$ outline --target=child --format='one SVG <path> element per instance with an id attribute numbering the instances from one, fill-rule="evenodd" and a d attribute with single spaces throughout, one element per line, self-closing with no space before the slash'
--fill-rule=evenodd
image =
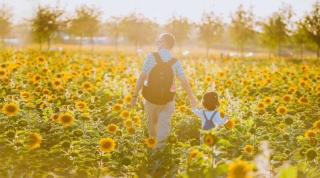
<path id="1" fill-rule="evenodd" d="M 223 125 L 228 121 L 227 118 L 221 118 L 220 114 L 217 110 L 217 109 L 219 106 L 219 102 L 217 93 L 213 92 L 209 92 L 205 94 L 202 99 L 202 104 L 204 108 L 205 109 L 200 109 L 192 108 L 193 113 L 198 116 L 201 120 L 201 125 L 203 130 L 210 130 L 217 127 L 218 126 Z"/>

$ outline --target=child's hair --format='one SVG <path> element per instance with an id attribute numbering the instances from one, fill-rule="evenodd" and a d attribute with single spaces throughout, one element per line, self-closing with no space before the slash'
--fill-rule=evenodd
<path id="1" fill-rule="evenodd" d="M 202 104 L 204 108 L 210 111 L 212 111 L 216 109 L 219 105 L 219 103 L 218 96 L 216 92 L 209 92 L 205 93 L 205 94 L 202 99 Z"/>

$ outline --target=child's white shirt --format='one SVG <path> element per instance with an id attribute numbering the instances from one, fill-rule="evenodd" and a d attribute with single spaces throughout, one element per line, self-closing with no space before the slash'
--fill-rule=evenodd
<path id="1" fill-rule="evenodd" d="M 228 120 L 225 116 L 225 118 L 221 118 L 220 113 L 217 111 L 206 111 L 202 109 L 192 108 L 192 112 L 201 119 L 201 128 L 203 128 L 205 124 L 206 120 L 206 119 L 203 112 L 204 111 L 206 115 L 207 119 L 210 119 L 215 112 L 217 112 L 214 116 L 212 120 L 215 126 L 215 127 L 220 126 L 225 124 Z"/>

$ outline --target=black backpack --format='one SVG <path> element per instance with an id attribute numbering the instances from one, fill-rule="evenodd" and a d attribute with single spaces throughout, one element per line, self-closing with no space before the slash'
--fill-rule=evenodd
<path id="1" fill-rule="evenodd" d="M 163 62 L 159 54 L 155 52 L 153 56 L 156 61 L 156 65 L 153 67 L 148 76 L 148 79 L 147 86 L 143 86 L 142 94 L 145 99 L 150 102 L 157 105 L 164 105 L 171 101 L 173 101 L 175 93 L 170 91 L 174 81 L 174 73 L 172 69 L 172 65 L 176 63 L 177 59 L 173 58 L 171 59 L 167 62 Z"/>
<path id="2" fill-rule="evenodd" d="M 217 111 L 216 111 L 211 115 L 210 119 L 208 119 L 204 110 L 203 109 L 203 114 L 205 118 L 205 123 L 203 127 L 203 130 L 210 130 L 215 127 L 215 125 L 213 121 L 214 116 L 216 115 Z"/>

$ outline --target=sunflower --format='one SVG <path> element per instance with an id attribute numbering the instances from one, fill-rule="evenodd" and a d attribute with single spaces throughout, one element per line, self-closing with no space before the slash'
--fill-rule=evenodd
<path id="1" fill-rule="evenodd" d="M 131 96 L 126 96 L 124 99 L 124 103 L 128 103 L 127 104 L 131 102 L 132 98 Z"/>
<path id="2" fill-rule="evenodd" d="M 293 86 L 294 87 L 290 87 L 288 91 L 289 94 L 293 94 L 297 92 L 297 87 Z"/>
<path id="3" fill-rule="evenodd" d="M 57 88 L 61 87 L 62 86 L 62 82 L 58 79 L 54 79 L 52 83 L 53 86 Z"/>
<path id="4" fill-rule="evenodd" d="M 30 99 L 30 93 L 25 91 L 21 92 L 20 91 L 20 96 L 23 100 L 27 101 L 26 100 Z"/>
<path id="5" fill-rule="evenodd" d="M 29 140 L 29 144 L 31 149 L 34 149 L 39 148 L 42 141 L 42 136 L 38 133 L 32 133 L 31 135 L 30 133 Z"/>
<path id="6" fill-rule="evenodd" d="M 131 135 L 135 134 L 135 128 L 133 127 L 127 127 L 127 132 Z"/>
<path id="7" fill-rule="evenodd" d="M 87 103 L 82 101 L 78 101 L 75 103 L 75 107 L 79 110 L 83 110 L 87 108 Z"/>
<path id="8" fill-rule="evenodd" d="M 57 122 L 59 119 L 59 115 L 55 113 L 51 115 L 50 119 L 55 122 Z"/>
<path id="9" fill-rule="evenodd" d="M 67 112 L 64 113 L 59 116 L 59 120 L 62 125 L 66 127 L 70 126 L 72 125 L 74 121 L 74 117 L 71 113 Z"/>
<path id="10" fill-rule="evenodd" d="M 45 95 L 47 95 L 51 92 L 47 89 L 45 89 L 41 92 Z"/>
<path id="11" fill-rule="evenodd" d="M 314 121 L 313 126 L 314 128 L 320 130 L 320 120 L 319 120 L 315 122 Z"/>
<path id="12" fill-rule="evenodd" d="M 114 140 L 111 138 L 103 138 L 99 141 L 100 149 L 101 151 L 105 153 L 107 153 L 112 152 L 115 148 L 116 144 Z"/>
<path id="13" fill-rule="evenodd" d="M 88 91 L 92 89 L 93 87 L 91 83 L 89 82 L 85 82 L 82 84 L 82 88 Z"/>
<path id="14" fill-rule="evenodd" d="M 2 77 L 6 75 L 6 74 L 5 70 L 0 69 L 0 77 Z"/>
<path id="15" fill-rule="evenodd" d="M 120 104 L 115 104 L 112 108 L 113 111 L 120 111 L 122 109 L 122 105 Z"/>
<path id="16" fill-rule="evenodd" d="M 229 129 L 233 129 L 235 126 L 235 121 L 233 120 L 229 120 L 225 125 L 226 128 Z"/>
<path id="17" fill-rule="evenodd" d="M 218 139 L 215 135 L 209 134 L 208 133 L 204 135 L 204 141 L 205 145 L 209 146 L 210 147 L 214 146 L 217 142 L 218 140 Z"/>
<path id="18" fill-rule="evenodd" d="M 288 110 L 285 106 L 279 106 L 277 109 L 277 113 L 280 115 L 284 115 L 287 114 Z"/>
<path id="19" fill-rule="evenodd" d="M 228 177 L 226 178 L 247 178 L 251 177 L 249 175 L 252 170 L 252 166 L 248 163 L 245 161 L 239 160 L 230 164 L 228 170 Z"/>
<path id="20" fill-rule="evenodd" d="M 140 126 L 141 124 L 141 119 L 138 117 L 133 117 L 132 120 L 136 125 Z"/>
<path id="21" fill-rule="evenodd" d="M 91 116 L 90 113 L 86 112 L 85 112 L 81 114 L 81 118 L 83 121 L 87 121 L 90 120 Z"/>
<path id="22" fill-rule="evenodd" d="M 198 157 L 200 155 L 200 151 L 197 149 L 191 149 L 189 152 L 189 161 L 193 159 Z"/>
<path id="23" fill-rule="evenodd" d="M 251 145 L 245 145 L 245 147 L 243 149 L 245 153 L 252 154 L 254 151 L 254 147 Z"/>
<path id="24" fill-rule="evenodd" d="M 283 101 L 288 102 L 292 101 L 291 100 L 291 96 L 289 95 L 285 95 L 282 97 Z"/>
<path id="25" fill-rule="evenodd" d="M 272 98 L 271 97 L 268 97 L 264 98 L 264 102 L 267 106 L 268 105 L 272 104 Z"/>
<path id="26" fill-rule="evenodd" d="M 110 124 L 108 125 L 107 126 L 107 131 L 112 134 L 113 134 L 117 131 L 118 127 L 118 126 L 114 124 Z"/>
<path id="27" fill-rule="evenodd" d="M 36 75 L 32 77 L 32 81 L 35 83 L 37 83 L 41 78 L 41 76 L 37 75 Z"/>
<path id="28" fill-rule="evenodd" d="M 44 57 L 40 56 L 37 58 L 37 60 L 39 63 L 43 63 L 45 61 Z"/>
<path id="29" fill-rule="evenodd" d="M 157 144 L 157 140 L 154 138 L 150 137 L 150 138 L 145 139 L 145 144 L 146 144 L 148 148 L 154 149 Z"/>
<path id="30" fill-rule="evenodd" d="M 130 116 L 130 115 L 129 111 L 125 110 L 120 113 L 121 118 L 126 119 Z"/>
<path id="31" fill-rule="evenodd" d="M 16 116 L 18 113 L 20 109 L 18 105 L 14 102 L 12 102 L 4 104 L 2 109 L 4 114 L 8 116 Z"/>
<path id="32" fill-rule="evenodd" d="M 316 136 L 316 132 L 313 130 L 307 130 L 304 135 L 306 136 L 304 137 L 310 138 L 314 138 Z"/>
<path id="33" fill-rule="evenodd" d="M 260 109 L 264 109 L 265 107 L 264 103 L 258 103 L 257 108 Z"/>
<path id="34" fill-rule="evenodd" d="M 206 83 L 208 83 L 212 81 L 212 77 L 211 76 L 207 76 L 205 79 Z"/>
<path id="35" fill-rule="evenodd" d="M 224 110 L 220 110 L 219 112 L 220 116 L 220 118 L 224 119 L 225 117 L 225 111 Z"/>
<path id="36" fill-rule="evenodd" d="M 258 110 L 258 114 L 262 115 L 263 114 L 266 112 L 265 108 L 259 108 Z"/>
<path id="37" fill-rule="evenodd" d="M 134 125 L 133 124 L 132 120 L 128 119 L 127 118 L 124 122 L 125 127 L 130 128 Z"/>
<path id="38" fill-rule="evenodd" d="M 308 99 L 305 97 L 300 97 L 299 99 L 299 103 L 302 104 L 308 104 Z"/>
<path id="39" fill-rule="evenodd" d="M 301 84 L 299 85 L 303 87 L 307 86 L 307 81 L 303 80 L 301 80 L 299 84 Z"/>
<path id="40" fill-rule="evenodd" d="M 42 102 L 39 106 L 39 108 L 43 110 L 44 109 L 48 107 L 48 105 L 44 102 Z"/>

